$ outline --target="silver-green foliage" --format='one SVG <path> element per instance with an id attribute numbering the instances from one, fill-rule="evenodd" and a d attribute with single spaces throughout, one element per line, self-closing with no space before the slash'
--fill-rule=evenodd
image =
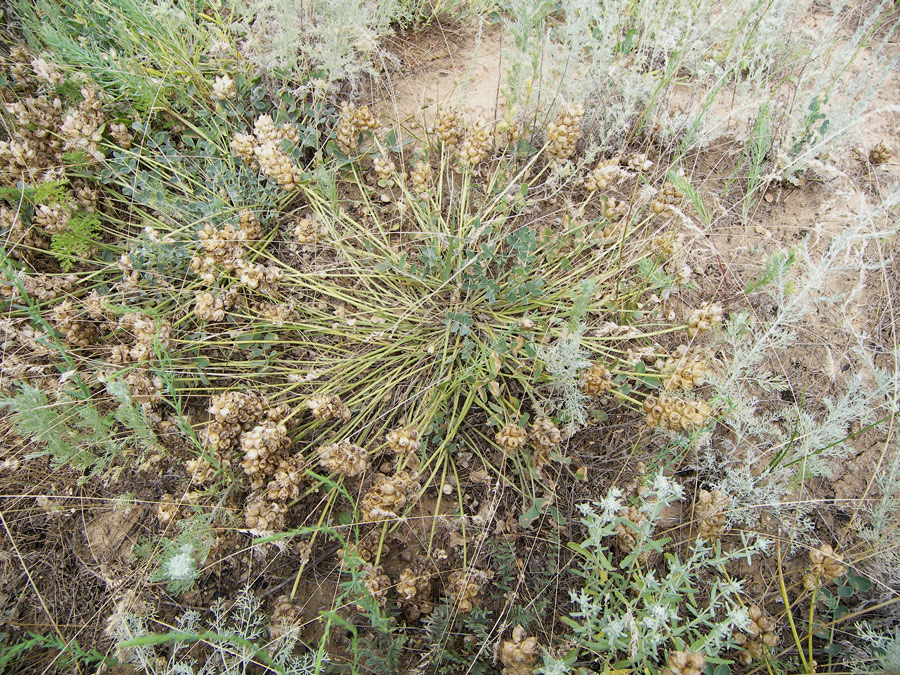
<path id="1" fill-rule="evenodd" d="M 569 593 L 574 607 L 565 621 L 571 627 L 579 648 L 620 667 L 622 663 L 643 669 L 660 662 L 667 648 L 688 649 L 714 657 L 732 645 L 732 632 L 745 628 L 750 621 L 747 612 L 740 602 L 741 582 L 730 578 L 725 568 L 732 561 L 751 558 L 766 551 L 770 543 L 761 537 L 751 542 L 746 539 L 727 553 L 720 546 L 699 538 L 687 544 L 683 556 L 667 548 L 668 538 L 654 539 L 654 533 L 665 510 L 683 499 L 683 490 L 678 483 L 659 473 L 638 498 L 637 506 L 645 518 L 639 524 L 621 516 L 626 505 L 620 489 L 613 487 L 599 503 L 578 505 L 582 524 L 587 528 L 588 536 L 581 544 L 569 544 L 582 558 L 578 573 L 584 579 L 583 588 Z M 623 525 L 634 537 L 636 545 L 619 561 L 614 548 L 618 529 Z M 664 572 L 658 575 L 653 566 L 642 562 L 646 555 L 662 556 Z"/>

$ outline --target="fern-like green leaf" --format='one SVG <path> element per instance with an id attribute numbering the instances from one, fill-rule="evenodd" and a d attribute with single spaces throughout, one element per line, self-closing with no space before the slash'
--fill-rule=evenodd
<path id="1" fill-rule="evenodd" d="M 77 257 L 85 254 L 92 246 L 99 231 L 99 217 L 94 213 L 79 211 L 72 215 L 67 228 L 63 231 L 53 236 L 51 242 L 51 251 L 59 262 L 63 271 L 69 271 Z"/>

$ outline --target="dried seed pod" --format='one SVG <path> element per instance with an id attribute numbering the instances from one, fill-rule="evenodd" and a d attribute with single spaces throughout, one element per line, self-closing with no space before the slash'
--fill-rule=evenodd
<path id="1" fill-rule="evenodd" d="M 218 420 L 212 420 L 210 424 L 201 431 L 201 440 L 205 449 L 214 453 L 225 453 L 235 447 L 241 432 L 241 425 L 236 423 L 219 422 Z"/>
<path id="2" fill-rule="evenodd" d="M 674 355 L 660 360 L 660 372 L 668 375 L 664 383 L 667 391 L 682 390 L 689 391 L 705 383 L 709 367 L 706 361 L 689 355 L 689 348 L 685 345 L 680 345 L 676 350 Z"/>
<path id="3" fill-rule="evenodd" d="M 623 522 L 619 522 L 616 527 L 617 540 L 620 547 L 623 551 L 629 553 L 635 549 L 638 544 L 637 537 L 639 536 L 637 531 Z M 627 520 L 638 528 L 641 528 L 647 519 L 645 514 L 636 507 L 629 507 L 618 513 L 619 517 Z M 647 554 L 642 554 L 645 559 Z"/>
<path id="4" fill-rule="evenodd" d="M 653 166 L 653 162 L 649 159 L 645 153 L 634 153 L 627 161 L 628 168 L 639 173 L 649 171 Z"/>
<path id="5" fill-rule="evenodd" d="M 643 403 L 643 408 L 646 414 L 646 424 L 651 427 L 658 427 L 672 431 L 682 431 L 693 432 L 705 426 L 711 417 L 712 411 L 706 403 L 677 398 L 666 393 L 662 393 L 658 396 L 647 396 Z"/>
<path id="6" fill-rule="evenodd" d="M 456 571 L 450 574 L 447 590 L 459 612 L 465 614 L 470 613 L 479 599 L 485 577 L 484 573 L 475 569 Z"/>
<path id="7" fill-rule="evenodd" d="M 705 539 L 712 541 L 717 539 L 724 533 L 726 526 L 726 512 L 730 505 L 730 498 L 720 490 L 716 489 L 712 491 L 700 490 L 697 497 L 694 515 L 698 522 L 698 534 Z"/>
<path id="8" fill-rule="evenodd" d="M 536 419 L 529 429 L 528 439 L 535 450 L 543 454 L 549 454 L 550 451 L 561 443 L 562 435 L 559 429 L 549 417 L 544 416 Z"/>
<path id="9" fill-rule="evenodd" d="M 561 162 L 574 155 L 577 141 L 580 135 L 580 128 L 585 112 L 583 105 L 566 104 L 562 109 L 555 120 L 547 124 L 547 152 L 552 162 Z"/>
<path id="10" fill-rule="evenodd" d="M 376 601 L 380 605 L 384 605 L 387 597 L 387 593 L 391 586 L 390 578 L 384 572 L 384 568 L 380 565 L 375 566 L 369 563 L 365 563 L 361 571 L 361 575 L 364 583 L 369 593 Z"/>
<path id="11" fill-rule="evenodd" d="M 524 446 L 527 440 L 527 430 L 514 424 L 507 424 L 495 434 L 495 440 L 502 450 L 507 454 L 511 454 Z"/>
<path id="12" fill-rule="evenodd" d="M 302 615 L 299 607 L 291 602 L 289 596 L 285 595 L 281 595 L 276 598 L 270 620 L 269 625 L 269 633 L 272 640 L 276 640 L 294 630 L 300 621 Z"/>
<path id="13" fill-rule="evenodd" d="M 660 214 L 667 210 L 669 206 L 678 204 L 684 196 L 671 181 L 667 181 L 662 190 L 658 193 L 651 203 L 651 208 L 655 214 Z"/>
<path id="14" fill-rule="evenodd" d="M 235 83 L 228 74 L 224 74 L 215 78 L 212 89 L 212 98 L 219 100 L 225 100 L 233 98 L 237 95 L 237 91 Z"/>
<path id="15" fill-rule="evenodd" d="M 582 373 L 580 381 L 580 388 L 582 392 L 590 396 L 601 397 L 614 388 L 615 383 L 610 372 L 605 366 L 598 362 L 596 362 L 588 369 Z"/>
<path id="16" fill-rule="evenodd" d="M 210 398 L 208 412 L 218 421 L 225 424 L 237 424 L 246 429 L 262 418 L 267 403 L 265 398 L 257 392 L 251 390 L 243 391 L 234 391 L 234 390 L 215 395 Z"/>
<path id="17" fill-rule="evenodd" d="M 874 165 L 882 164 L 890 161 L 893 153 L 883 140 L 880 141 L 873 147 L 868 156 L 868 161 Z"/>
<path id="18" fill-rule="evenodd" d="M 300 493 L 300 486 L 303 477 L 302 456 L 281 458 L 273 475 L 267 486 L 267 496 L 270 501 L 286 501 L 297 499 Z"/>
<path id="19" fill-rule="evenodd" d="M 266 421 L 241 434 L 241 447 L 244 454 L 244 458 L 241 464 L 245 472 L 252 476 L 258 473 L 273 475 L 278 468 L 283 458 L 283 453 L 291 445 L 285 426 L 271 421 Z"/>
<path id="20" fill-rule="evenodd" d="M 315 418 L 324 421 L 335 419 L 346 421 L 350 420 L 351 414 L 349 409 L 341 400 L 337 394 L 316 394 L 306 401 L 306 406 Z"/>
<path id="21" fill-rule="evenodd" d="M 611 185 L 615 183 L 622 173 L 618 158 L 600 160 L 585 180 L 584 187 L 590 192 L 606 190 Z"/>
<path id="22" fill-rule="evenodd" d="M 822 544 L 818 548 L 810 550 L 809 554 L 810 562 L 810 567 L 803 577 L 803 583 L 806 590 L 813 591 L 831 580 L 843 575 L 847 569 L 843 562 L 843 556 L 836 554 L 830 544 Z"/>
<path id="23" fill-rule="evenodd" d="M 336 132 L 336 141 L 341 152 L 347 155 L 355 154 L 359 146 L 359 134 L 364 131 L 373 130 L 378 126 L 367 105 L 358 107 L 352 102 L 344 101 L 341 105 L 341 112 Z"/>
<path id="24" fill-rule="evenodd" d="M 430 164 L 424 161 L 416 161 L 410 174 L 410 184 L 412 192 L 422 200 L 427 196 L 431 186 L 433 172 Z"/>
<path id="25" fill-rule="evenodd" d="M 531 675 L 534 670 L 534 664 L 540 650 L 536 637 L 526 635 L 525 630 L 520 624 L 513 629 L 511 640 L 506 640 L 501 643 L 499 655 L 500 660 L 504 667 L 502 671 L 503 675 Z"/>
<path id="26" fill-rule="evenodd" d="M 375 157 L 373 160 L 373 167 L 377 176 L 380 181 L 387 181 L 393 178 L 396 173 L 396 166 L 389 156 L 380 156 Z"/>
<path id="27" fill-rule="evenodd" d="M 374 485 L 364 496 L 360 503 L 360 516 L 363 521 L 374 521 L 398 518 L 409 501 L 415 498 L 420 489 L 418 474 L 405 471 L 399 471 L 393 476 L 378 474 Z"/>
<path id="28" fill-rule="evenodd" d="M 660 675 L 700 675 L 705 667 L 706 661 L 706 656 L 701 652 L 679 651 L 670 651 L 667 657 L 667 667 L 660 671 Z"/>
<path id="29" fill-rule="evenodd" d="M 487 158 L 490 151 L 491 143 L 491 138 L 487 124 L 483 119 L 478 119 L 466 135 L 465 139 L 459 148 L 459 159 L 462 164 L 469 167 L 475 167 Z"/>
<path id="30" fill-rule="evenodd" d="M 107 126 L 110 134 L 119 146 L 125 149 L 131 148 L 133 140 L 127 124 L 123 123 L 113 123 Z"/>
<path id="31" fill-rule="evenodd" d="M 446 149 L 449 154 L 457 148 L 462 137 L 460 120 L 459 115 L 454 109 L 438 111 L 431 132 L 439 137 L 440 142 Z"/>
<path id="32" fill-rule="evenodd" d="M 417 452 L 420 446 L 418 430 L 403 427 L 392 430 L 387 433 L 385 438 L 389 448 L 399 455 L 408 455 Z"/>
<path id="33" fill-rule="evenodd" d="M 226 473 L 230 468 L 232 462 L 228 459 L 223 457 L 220 452 L 214 452 L 213 455 L 218 469 L 203 456 L 193 458 L 187 461 L 186 468 L 191 477 L 191 483 L 195 485 L 200 485 L 211 482 L 214 480 L 219 469 Z"/>
<path id="34" fill-rule="evenodd" d="M 766 616 L 758 606 L 754 605 L 748 608 L 750 622 L 746 630 L 749 634 L 738 632 L 734 635 L 734 641 L 745 649 L 740 654 L 739 658 L 744 665 L 750 665 L 753 660 L 763 660 L 769 650 L 777 644 L 778 640 L 775 630 L 775 621 L 770 617 Z"/>
<path id="35" fill-rule="evenodd" d="M 723 321 L 723 311 L 722 306 L 716 303 L 704 302 L 700 307 L 692 311 L 687 320 L 688 327 L 687 331 L 692 338 L 698 335 L 709 331 L 721 325 Z"/>
<path id="36" fill-rule="evenodd" d="M 259 532 L 270 532 L 283 529 L 286 507 L 281 503 L 267 500 L 264 495 L 254 495 L 245 506 L 244 518 L 247 528 Z"/>
<path id="37" fill-rule="evenodd" d="M 222 295 L 214 295 L 207 291 L 199 291 L 195 293 L 194 312 L 199 320 L 218 322 L 223 321 L 226 315 L 226 311 L 232 307 L 233 303 L 234 294 L 226 293 Z"/>
<path id="38" fill-rule="evenodd" d="M 336 473 L 352 477 L 362 473 L 368 466 L 368 454 L 365 449 L 346 440 L 339 443 L 320 446 L 317 451 L 321 463 L 329 472 Z"/>

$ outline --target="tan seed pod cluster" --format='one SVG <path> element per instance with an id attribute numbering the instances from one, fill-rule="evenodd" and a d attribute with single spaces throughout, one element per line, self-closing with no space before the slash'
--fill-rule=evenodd
<path id="1" fill-rule="evenodd" d="M 81 92 L 83 99 L 76 108 L 67 114 L 60 127 L 59 132 L 64 139 L 64 150 L 68 152 L 83 151 L 96 162 L 105 158 L 104 153 L 100 150 L 99 145 L 102 140 L 102 129 L 107 121 L 102 109 L 97 90 L 92 87 L 82 87 Z"/>
<path id="2" fill-rule="evenodd" d="M 703 302 L 700 307 L 692 311 L 687 320 L 688 327 L 687 331 L 692 338 L 716 328 L 722 324 L 723 320 L 723 307 L 717 303 Z"/>
<path id="3" fill-rule="evenodd" d="M 868 160 L 871 164 L 876 165 L 887 163 L 892 157 L 893 153 L 883 140 L 877 143 L 871 150 L 868 156 Z"/>
<path id="4" fill-rule="evenodd" d="M 706 658 L 705 654 L 701 652 L 682 651 L 670 651 L 667 656 L 667 667 L 660 671 L 660 675 L 701 675 L 706 663 Z"/>
<path id="5" fill-rule="evenodd" d="M 260 393 L 251 390 L 241 391 L 233 390 L 210 396 L 208 411 L 217 421 L 226 424 L 237 424 L 246 430 L 261 419 L 267 406 L 267 401 Z"/>
<path id="6" fill-rule="evenodd" d="M 703 385 L 709 372 L 709 366 L 705 359 L 690 356 L 688 345 L 680 345 L 673 355 L 662 359 L 660 365 L 660 372 L 667 375 L 664 385 L 668 391 L 680 390 L 689 391 L 696 387 Z"/>
<path id="7" fill-rule="evenodd" d="M 653 167 L 653 161 L 649 159 L 645 153 L 635 153 L 628 158 L 627 163 L 627 167 L 631 170 L 640 173 L 648 171 Z"/>
<path id="8" fill-rule="evenodd" d="M 430 576 L 422 570 L 420 565 L 415 567 L 404 568 L 401 572 L 396 589 L 402 605 L 406 608 L 406 616 L 411 620 L 416 620 L 423 614 L 429 614 L 433 609 L 433 604 L 431 600 L 432 586 Z"/>
<path id="9" fill-rule="evenodd" d="M 433 172 L 430 164 L 424 161 L 416 161 L 409 175 L 411 189 L 414 194 L 421 199 L 427 197 L 433 178 Z"/>
<path id="10" fill-rule="evenodd" d="M 757 605 L 752 605 L 749 610 L 750 623 L 746 630 L 749 635 L 739 632 L 734 635 L 734 641 L 745 649 L 739 655 L 740 661 L 745 665 L 750 665 L 754 659 L 760 661 L 764 659 L 767 651 L 778 643 L 778 639 L 775 633 L 775 621 L 770 617 L 765 615 Z"/>
<path id="11" fill-rule="evenodd" d="M 201 431 L 201 441 L 205 449 L 213 453 L 221 453 L 223 457 L 228 457 L 227 453 L 236 446 L 242 430 L 239 424 L 224 423 L 214 420 Z"/>
<path id="12" fill-rule="evenodd" d="M 324 226 L 320 226 L 317 222 L 315 218 L 300 218 L 294 225 L 292 232 L 294 238 L 300 246 L 310 246 L 314 245 L 319 237 L 325 233 Z"/>
<path id="13" fill-rule="evenodd" d="M 250 498 L 245 507 L 244 518 L 247 528 L 257 532 L 269 532 L 281 530 L 284 526 L 286 507 L 281 502 L 267 500 L 265 495 L 255 495 Z"/>
<path id="14" fill-rule="evenodd" d="M 124 123 L 111 123 L 107 128 L 110 134 L 119 146 L 124 149 L 128 149 L 132 147 L 133 139 L 128 126 Z"/>
<path id="15" fill-rule="evenodd" d="M 231 292 L 227 292 L 219 296 L 207 291 L 199 291 L 195 293 L 194 312 L 199 320 L 204 321 L 220 322 L 224 320 L 226 315 L 226 311 L 232 308 L 237 293 Z"/>
<path id="16" fill-rule="evenodd" d="M 4 105 L 5 110 L 13 117 L 13 123 L 16 133 L 7 140 L 0 140 L 0 183 L 13 185 L 20 180 L 33 184 L 41 182 L 45 171 L 62 164 L 63 140 L 61 136 L 62 114 L 62 104 L 60 98 L 39 97 L 26 97 Z"/>
<path id="17" fill-rule="evenodd" d="M 809 551 L 810 566 L 803 578 L 803 585 L 807 590 L 812 591 L 827 583 L 831 580 L 841 576 L 846 572 L 847 568 L 843 561 L 843 556 L 835 553 L 831 545 L 823 544 L 817 548 Z"/>
<path id="18" fill-rule="evenodd" d="M 406 505 L 418 494 L 420 487 L 417 472 L 398 471 L 393 477 L 378 473 L 373 487 L 365 494 L 360 504 L 360 514 L 363 521 L 376 521 L 399 518 Z"/>
<path id="19" fill-rule="evenodd" d="M 245 249 L 239 234 L 231 224 L 225 224 L 220 230 L 208 222 L 202 229 L 197 232 L 200 248 L 190 261 L 190 270 L 208 284 L 214 284 L 218 276 L 218 269 L 232 271 L 245 262 L 244 257 Z"/>
<path id="20" fill-rule="evenodd" d="M 396 166 L 389 156 L 383 155 L 378 155 L 373 160 L 373 168 L 379 181 L 387 181 L 392 179 L 396 174 Z"/>
<path id="21" fill-rule="evenodd" d="M 299 134 L 293 126 L 287 123 L 277 128 L 270 115 L 260 115 L 255 122 L 253 134 L 234 134 L 231 145 L 233 152 L 253 168 L 257 168 L 266 176 L 277 181 L 284 190 L 294 190 L 302 181 L 302 172 L 282 149 L 280 144 L 284 140 L 299 146 Z"/>
<path id="22" fill-rule="evenodd" d="M 71 292 L 79 278 L 73 274 L 51 276 L 44 274 L 28 275 L 23 271 L 17 271 L 16 276 L 22 284 L 27 295 L 42 302 L 56 299 L 62 294 Z M 17 297 L 17 290 L 15 286 L 10 285 L 1 287 L 10 290 L 10 297 Z"/>
<path id="23" fill-rule="evenodd" d="M 494 127 L 495 147 L 502 148 L 506 148 L 516 145 L 521 138 L 523 133 L 523 128 L 521 124 L 515 120 L 503 119 L 498 122 Z"/>
<path id="24" fill-rule="evenodd" d="M 237 94 L 237 90 L 234 80 L 228 74 L 224 74 L 215 78 L 212 88 L 212 97 L 217 100 L 226 100 L 234 98 Z"/>
<path id="25" fill-rule="evenodd" d="M 450 575 L 447 590 L 459 612 L 465 614 L 471 612 L 479 600 L 483 584 L 486 578 L 483 572 L 474 569 L 454 571 Z"/>
<path id="26" fill-rule="evenodd" d="M 580 381 L 580 390 L 588 396 L 602 397 L 614 388 L 615 384 L 611 372 L 602 364 L 598 362 L 582 373 Z"/>
<path id="27" fill-rule="evenodd" d="M 269 624 L 269 634 L 271 639 L 275 640 L 295 630 L 301 619 L 302 614 L 300 608 L 291 602 L 288 595 L 281 595 L 276 598 L 273 608 Z"/>
<path id="28" fill-rule="evenodd" d="M 524 446 L 527 441 L 527 430 L 514 424 L 507 424 L 495 434 L 495 440 L 505 454 L 512 454 Z"/>
<path id="29" fill-rule="evenodd" d="M 300 493 L 300 486 L 303 478 L 302 457 L 298 456 L 281 458 L 267 486 L 267 498 L 272 501 L 286 501 L 297 499 Z"/>
<path id="30" fill-rule="evenodd" d="M 622 171 L 619 165 L 619 158 L 614 158 L 600 160 L 585 180 L 584 187 L 590 192 L 601 191 L 605 190 L 617 181 L 618 178 L 622 175 Z"/>
<path id="31" fill-rule="evenodd" d="M 506 640 L 501 643 L 499 655 L 503 666 L 502 675 L 531 675 L 534 670 L 534 665 L 540 650 L 536 637 L 527 636 L 524 628 L 520 625 L 516 625 L 514 629 L 510 640 Z"/>
<path id="32" fill-rule="evenodd" d="M 118 329 L 131 337 L 134 341 L 130 348 L 122 345 L 118 353 L 114 352 L 112 357 L 122 359 L 116 362 L 124 362 L 131 361 L 140 362 L 155 359 L 155 344 L 158 340 L 159 347 L 163 350 L 168 348 L 171 330 L 171 325 L 169 321 L 164 319 L 157 320 L 142 312 L 124 314 L 118 321 Z"/>
<path id="33" fill-rule="evenodd" d="M 387 433 L 385 437 L 388 446 L 391 450 L 399 455 L 407 455 L 416 453 L 420 446 L 418 430 L 400 427 L 392 430 Z"/>
<path id="34" fill-rule="evenodd" d="M 561 162 L 573 156 L 576 149 L 576 144 L 580 134 L 580 129 L 585 113 L 584 105 L 579 104 L 566 104 L 562 109 L 554 121 L 547 123 L 547 152 L 552 162 Z"/>
<path id="35" fill-rule="evenodd" d="M 198 456 L 191 459 L 186 462 L 186 469 L 191 478 L 191 483 L 195 485 L 201 485 L 212 482 L 215 478 L 218 471 L 214 465 L 206 458 L 202 456 Z M 227 474 L 231 466 L 231 461 L 224 456 L 221 452 L 215 451 L 213 453 L 216 464 L 223 472 Z"/>
<path id="36" fill-rule="evenodd" d="M 663 188 L 651 202 L 651 208 L 655 214 L 660 214 L 668 209 L 669 205 L 675 205 L 679 203 L 683 197 L 682 193 L 678 189 L 672 181 L 666 181 Z"/>
<path id="37" fill-rule="evenodd" d="M 52 236 L 63 232 L 68 229 L 72 210 L 68 207 L 58 203 L 51 204 L 39 204 L 32 214 L 32 224 Z"/>
<path id="38" fill-rule="evenodd" d="M 698 523 L 697 529 L 700 536 L 706 540 L 713 541 L 717 539 L 726 531 L 726 512 L 730 505 L 730 498 L 719 489 L 710 491 L 700 490 L 697 496 L 694 515 Z"/>
<path id="39" fill-rule="evenodd" d="M 64 76 L 59 67 L 54 63 L 46 61 L 44 58 L 37 57 L 32 59 L 30 64 L 34 73 L 36 79 L 44 83 L 52 85 L 57 85 L 62 84 L 64 80 Z"/>
<path id="40" fill-rule="evenodd" d="M 606 219 L 614 223 L 622 219 L 628 213 L 628 203 L 624 201 L 616 199 L 610 196 L 606 198 L 601 213 Z"/>
<path id="41" fill-rule="evenodd" d="M 271 475 L 276 471 L 283 457 L 283 453 L 291 444 L 284 424 L 277 423 L 270 421 L 266 421 L 241 434 L 241 446 L 244 456 L 242 463 L 242 467 L 247 474 L 252 476 L 257 473 Z"/>
<path id="42" fill-rule="evenodd" d="M 537 452 L 545 454 L 549 457 L 549 452 L 560 444 L 562 440 L 562 435 L 560 430 L 549 417 L 544 416 L 536 419 L 530 427 L 528 435 L 528 441 Z"/>
<path id="43" fill-rule="evenodd" d="M 379 605 L 384 605 L 387 597 L 387 593 L 391 586 L 390 578 L 385 574 L 382 566 L 365 563 L 362 568 L 361 575 L 367 590 Z"/>
<path id="44" fill-rule="evenodd" d="M 27 253 L 27 249 L 49 250 L 49 239 L 36 228 L 27 226 L 21 216 L 20 210 L 9 208 L 5 206 L 0 206 L 0 234 L 9 254 L 15 258 L 20 259 Z"/>
<path id="45" fill-rule="evenodd" d="M 625 552 L 629 553 L 635 549 L 638 543 L 636 530 L 623 522 L 619 522 L 616 527 L 617 540 L 620 548 Z M 627 520 L 638 528 L 641 528 L 647 519 L 645 514 L 637 507 L 629 507 L 618 513 L 619 517 Z"/>
<path id="46" fill-rule="evenodd" d="M 475 167 L 488 157 L 491 147 L 491 136 L 487 123 L 482 119 L 478 119 L 473 125 L 466 135 L 458 151 L 460 162 L 464 165 L 470 167 Z"/>
<path id="47" fill-rule="evenodd" d="M 368 106 L 357 106 L 353 103 L 345 101 L 341 105 L 341 112 L 336 132 L 336 139 L 339 149 L 346 155 L 351 155 L 357 152 L 359 145 L 359 134 L 364 131 L 373 130 L 377 127 L 377 123 Z"/>
<path id="48" fill-rule="evenodd" d="M 647 426 L 660 428 L 672 431 L 682 431 L 693 432 L 705 426 L 711 417 L 712 412 L 710 408 L 705 402 L 682 399 L 663 392 L 658 396 L 647 396 L 642 404 L 646 415 Z"/>
<path id="49" fill-rule="evenodd" d="M 315 394 L 306 401 L 306 406 L 311 412 L 314 418 L 324 421 L 335 419 L 337 420 L 348 421 L 351 416 L 351 410 L 345 405 L 337 394 Z"/>
<path id="50" fill-rule="evenodd" d="M 446 149 L 448 153 L 453 152 L 458 146 L 462 138 L 461 125 L 460 117 L 458 112 L 452 109 L 438 111 L 431 130 L 431 133 L 437 136 L 440 142 Z"/>
<path id="51" fill-rule="evenodd" d="M 338 443 L 325 445 L 318 448 L 318 454 L 320 462 L 329 472 L 341 474 L 349 477 L 353 477 L 365 471 L 368 465 L 368 453 L 364 448 L 345 440 Z"/>
<path id="52" fill-rule="evenodd" d="M 64 334 L 65 341 L 72 345 L 86 347 L 97 341 L 98 333 L 93 324 L 78 319 L 72 301 L 64 300 L 52 309 L 52 321 L 55 328 Z"/>
<path id="53" fill-rule="evenodd" d="M 189 504 L 192 500 L 187 498 L 183 500 L 179 501 L 170 493 L 166 493 L 161 496 L 156 508 L 157 516 L 160 522 L 164 524 L 177 520 L 185 518 L 191 515 Z"/>
<path id="54" fill-rule="evenodd" d="M 238 228 L 237 239 L 245 244 L 251 244 L 256 243 L 262 240 L 265 234 L 263 227 L 256 213 L 249 209 L 241 209 L 238 216 Z"/>

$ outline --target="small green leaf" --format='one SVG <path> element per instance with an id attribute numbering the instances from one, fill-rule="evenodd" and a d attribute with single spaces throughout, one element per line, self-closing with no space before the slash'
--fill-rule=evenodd
<path id="1" fill-rule="evenodd" d="M 848 586 L 840 586 L 838 589 L 838 595 L 843 598 L 848 598 L 852 596 L 854 592 L 853 586 L 846 585 Z"/>
<path id="2" fill-rule="evenodd" d="M 870 580 L 864 577 L 860 576 L 852 576 L 848 578 L 848 582 L 856 591 L 863 592 L 867 591 L 871 589 L 873 584 Z"/>

